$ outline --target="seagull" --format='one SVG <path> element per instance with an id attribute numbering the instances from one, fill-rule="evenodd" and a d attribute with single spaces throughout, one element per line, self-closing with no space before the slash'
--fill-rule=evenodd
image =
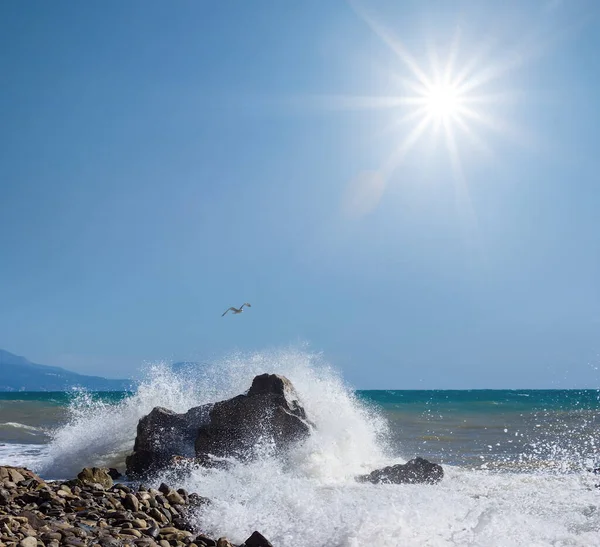
<path id="1" fill-rule="evenodd" d="M 234 314 L 238 314 L 243 312 L 243 310 L 244 306 L 248 307 L 252 307 L 250 303 L 245 303 L 239 308 L 231 307 L 226 310 L 222 315 L 222 317 L 228 313 L 230 311 Z"/>

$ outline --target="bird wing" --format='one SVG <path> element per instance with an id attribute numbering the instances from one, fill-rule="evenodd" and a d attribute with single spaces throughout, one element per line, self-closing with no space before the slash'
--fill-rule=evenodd
<path id="1" fill-rule="evenodd" d="M 229 311 L 234 310 L 236 309 L 232 307 L 228 308 L 222 315 L 222 317 L 228 313 Z"/>
<path id="2" fill-rule="evenodd" d="M 244 303 L 242 307 L 246 306 L 247 307 L 251 307 L 251 304 L 249 303 Z"/>

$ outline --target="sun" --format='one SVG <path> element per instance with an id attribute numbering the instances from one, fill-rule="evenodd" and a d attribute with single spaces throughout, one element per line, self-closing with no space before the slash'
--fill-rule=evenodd
<path id="1" fill-rule="evenodd" d="M 444 123 L 459 116 L 461 112 L 461 103 L 464 98 L 456 87 L 446 83 L 438 83 L 430 86 L 423 94 L 422 101 L 427 116 L 431 118 L 435 121 Z"/>
<path id="2" fill-rule="evenodd" d="M 469 193 L 463 161 L 475 158 L 493 159 L 494 153 L 488 142 L 488 137 L 502 136 L 517 144 L 527 144 L 532 136 L 510 118 L 514 102 L 522 99 L 522 92 L 506 89 L 506 74 L 520 67 L 528 58 L 528 51 L 498 49 L 497 53 L 492 56 L 491 41 L 484 38 L 480 44 L 471 44 L 467 47 L 460 48 L 462 30 L 457 28 L 453 38 L 442 36 L 443 47 L 439 47 L 432 41 L 415 55 L 408 50 L 390 27 L 374 18 L 370 12 L 351 1 L 355 12 L 394 54 L 397 62 L 386 76 L 386 94 L 357 96 L 339 95 L 323 97 L 335 109 L 386 109 L 389 113 L 384 131 L 398 133 L 398 140 L 390 139 L 391 149 L 376 170 L 378 179 L 384 181 L 377 195 L 382 195 L 385 187 L 410 152 L 420 145 L 424 145 L 437 153 L 445 148 L 450 164 L 450 179 L 461 192 Z"/>

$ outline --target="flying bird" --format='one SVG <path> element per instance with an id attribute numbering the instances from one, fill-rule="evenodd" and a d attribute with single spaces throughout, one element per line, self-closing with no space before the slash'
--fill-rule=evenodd
<path id="1" fill-rule="evenodd" d="M 231 307 L 226 310 L 222 315 L 222 317 L 228 313 L 230 311 L 234 314 L 238 314 L 243 312 L 243 310 L 244 306 L 248 307 L 252 307 L 250 303 L 245 303 L 240 306 L 240 308 Z"/>

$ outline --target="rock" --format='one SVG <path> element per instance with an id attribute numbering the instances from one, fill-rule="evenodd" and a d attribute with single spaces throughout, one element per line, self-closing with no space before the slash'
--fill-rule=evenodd
<path id="1" fill-rule="evenodd" d="M 6 505 L 10 502 L 11 498 L 11 496 L 7 489 L 1 488 L 0 489 L 0 506 L 2 505 Z"/>
<path id="2" fill-rule="evenodd" d="M 146 531 L 146 535 L 151 536 L 149 537 L 155 538 L 159 536 L 159 528 L 155 526 L 150 526 Z"/>
<path id="3" fill-rule="evenodd" d="M 134 445 L 133 454 L 126 458 L 127 475 L 131 477 L 138 477 L 148 475 L 168 465 L 174 456 L 185 456 L 189 457 L 194 455 L 194 444 L 197 429 L 207 420 L 211 404 L 189 409 L 185 414 L 179 414 L 162 407 L 156 407 L 138 422 L 136 439 Z"/>
<path id="4" fill-rule="evenodd" d="M 201 544 L 206 546 L 207 547 L 215 547 L 217 546 L 217 542 L 213 539 L 201 534 L 196 537 L 195 541 L 197 544 Z"/>
<path id="5" fill-rule="evenodd" d="M 126 535 L 130 535 L 135 537 L 140 538 L 142 537 L 142 533 L 138 530 L 133 528 L 125 528 L 121 530 L 120 534 Z"/>
<path id="6" fill-rule="evenodd" d="M 357 482 L 385 483 L 400 484 L 404 483 L 411 484 L 421 483 L 434 484 L 440 481 L 443 477 L 443 468 L 438 464 L 432 463 L 422 458 L 418 457 L 408 461 L 405 465 L 399 464 L 374 471 L 369 474 L 357 477 Z"/>
<path id="7" fill-rule="evenodd" d="M 113 481 L 106 468 L 99 468 L 94 467 L 90 468 L 84 468 L 76 477 L 84 484 L 90 486 L 95 484 L 99 484 L 105 489 L 111 488 L 113 485 Z"/>
<path id="8" fill-rule="evenodd" d="M 17 469 L 13 468 L 9 468 L 8 471 L 9 477 L 12 482 L 17 483 L 24 481 L 25 481 L 25 478 Z"/>
<path id="9" fill-rule="evenodd" d="M 174 490 L 171 490 L 166 496 L 169 503 L 175 505 L 185 505 L 186 503 L 184 499 L 179 493 Z"/>
<path id="10" fill-rule="evenodd" d="M 45 519 L 41 518 L 37 515 L 29 511 L 22 511 L 20 516 L 26 518 L 29 524 L 33 529 L 38 530 L 43 527 L 46 523 Z"/>
<path id="11" fill-rule="evenodd" d="M 137 512 L 139 508 L 139 501 L 136 496 L 130 493 L 127 493 L 121 503 L 122 503 L 123 507 L 132 511 Z"/>
<path id="12" fill-rule="evenodd" d="M 138 422 L 136 439 L 133 452 L 127 459 L 127 475 L 133 478 L 148 476 L 163 468 L 177 466 L 183 469 L 195 460 L 199 464 L 209 466 L 214 464 L 213 456 L 220 458 L 232 456 L 242 460 L 251 459 L 254 449 L 260 441 L 273 442 L 276 449 L 284 449 L 309 435 L 312 427 L 290 381 L 281 375 L 264 374 L 255 377 L 248 392 L 228 400 L 192 408 L 182 415 L 161 407 L 156 407 Z"/>
<path id="13" fill-rule="evenodd" d="M 30 536 L 23 539 L 19 542 L 19 547 L 37 547 L 37 539 L 34 537 Z"/>
<path id="14" fill-rule="evenodd" d="M 273 547 L 271 543 L 261 534 L 257 531 L 254 531 L 252 534 L 243 544 L 247 547 Z"/>
<path id="15" fill-rule="evenodd" d="M 114 468 L 109 468 L 108 471 L 109 476 L 114 480 L 116 480 L 122 478 L 123 475 L 116 469 Z"/>
<path id="16" fill-rule="evenodd" d="M 33 480 L 36 484 L 45 484 L 43 480 L 38 475 L 26 468 L 9 466 L 0 466 L 0 482 L 9 481 L 16 484 L 20 482 Z"/>
<path id="17" fill-rule="evenodd" d="M 274 443 L 276 449 L 286 449 L 294 443 L 307 437 L 310 433 L 312 425 L 307 419 L 305 411 L 299 402 L 294 387 L 288 379 L 282 376 L 270 374 L 264 374 L 254 378 L 251 388 L 246 395 L 240 395 L 231 399 L 214 404 L 210 412 L 208 424 L 199 428 L 195 444 L 196 455 L 200 464 L 210 466 L 212 462 L 211 455 L 220 458 L 233 456 L 241 460 L 248 460 L 254 456 L 253 449 L 263 440 Z"/>
<path id="18" fill-rule="evenodd" d="M 232 545 L 227 538 L 223 537 L 222 537 L 218 539 L 216 545 L 218 547 L 232 547 Z"/>

